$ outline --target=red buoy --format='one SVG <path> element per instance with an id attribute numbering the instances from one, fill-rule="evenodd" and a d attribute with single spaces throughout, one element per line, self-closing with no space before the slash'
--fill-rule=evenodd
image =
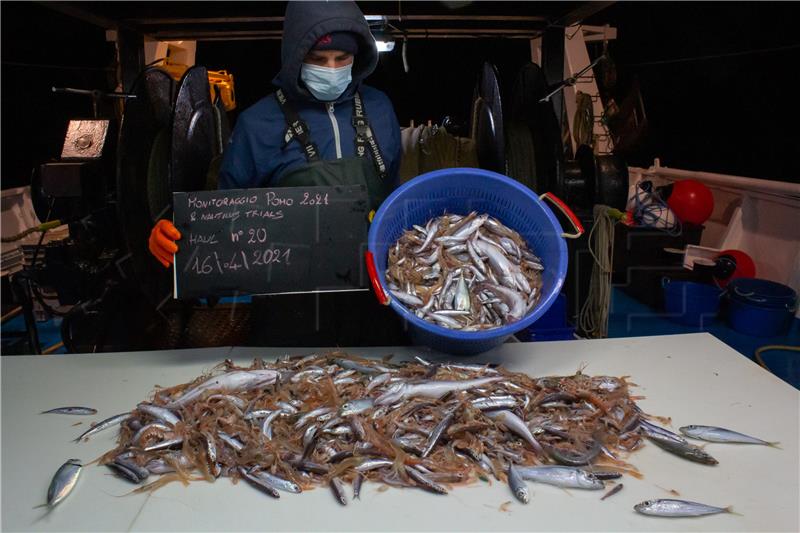
<path id="1" fill-rule="evenodd" d="M 697 225 L 703 224 L 711 215 L 713 211 L 714 203 L 713 195 L 709 188 L 701 182 L 694 180 L 683 180 L 674 182 L 671 193 L 667 201 L 669 207 L 682 222 Z"/>
<path id="2" fill-rule="evenodd" d="M 715 278 L 720 287 L 724 287 L 732 280 L 738 278 L 753 278 L 756 274 L 756 268 L 753 259 L 743 251 L 731 249 L 732 250 L 724 250 L 719 253 L 715 261 L 718 267 L 718 273 Z"/>

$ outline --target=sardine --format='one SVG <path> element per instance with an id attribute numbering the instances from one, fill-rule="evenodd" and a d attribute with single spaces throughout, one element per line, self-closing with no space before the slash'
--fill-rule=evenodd
<path id="1" fill-rule="evenodd" d="M 374 404 L 374 399 L 370 398 L 361 398 L 363 399 L 352 400 L 345 403 L 339 408 L 339 416 L 345 417 L 356 414 L 360 414 L 372 408 Z"/>
<path id="2" fill-rule="evenodd" d="M 689 437 L 706 441 L 720 443 L 754 444 L 775 447 L 780 443 L 776 442 L 769 442 L 737 432 L 723 428 L 711 426 L 693 425 L 690 425 L 679 428 L 680 432 Z"/>
<path id="3" fill-rule="evenodd" d="M 507 476 L 509 485 L 515 497 L 524 504 L 528 504 L 530 500 L 528 488 L 525 482 L 512 463 L 509 467 Z"/>
<path id="4" fill-rule="evenodd" d="M 417 307 L 423 305 L 423 301 L 419 297 L 409 294 L 405 292 L 397 291 L 390 291 L 391 295 L 404 304 L 408 306 Z"/>
<path id="5" fill-rule="evenodd" d="M 93 408 L 76 406 L 69 406 L 67 407 L 61 407 L 41 412 L 40 414 L 57 414 L 80 415 L 93 415 L 97 413 L 97 410 Z"/>
<path id="6" fill-rule="evenodd" d="M 563 488 L 570 488 L 592 490 L 599 490 L 604 488 L 604 483 L 596 478 L 590 473 L 584 470 L 574 467 L 546 465 L 545 466 L 523 467 L 517 467 L 517 471 L 522 478 L 526 480 L 553 485 Z"/>
<path id="7" fill-rule="evenodd" d="M 640 514 L 663 517 L 693 517 L 724 513 L 733 513 L 733 509 L 731 506 L 725 507 L 716 507 L 696 502 L 673 499 L 658 499 L 656 500 L 648 500 L 635 505 L 634 510 Z"/>
<path id="8" fill-rule="evenodd" d="M 47 492 L 47 501 L 46 505 L 51 508 L 56 506 L 70 494 L 76 485 L 82 468 L 82 465 L 79 459 L 69 459 L 57 470 L 52 479 Z"/>

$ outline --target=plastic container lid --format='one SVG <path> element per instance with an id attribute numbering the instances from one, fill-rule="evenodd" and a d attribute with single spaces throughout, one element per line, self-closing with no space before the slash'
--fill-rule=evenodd
<path id="1" fill-rule="evenodd" d="M 737 278 L 730 282 L 727 288 L 729 297 L 742 303 L 770 309 L 785 309 L 794 310 L 797 303 L 797 294 L 792 288 L 785 285 L 767 280 L 755 278 Z"/>

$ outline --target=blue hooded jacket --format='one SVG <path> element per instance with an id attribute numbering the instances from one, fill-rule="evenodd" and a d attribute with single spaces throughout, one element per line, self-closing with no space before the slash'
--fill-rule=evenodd
<path id="1" fill-rule="evenodd" d="M 357 90 L 361 94 L 365 112 L 389 171 L 389 189 L 396 186 L 401 154 L 400 129 L 391 102 L 384 93 L 360 82 L 375 69 L 378 59 L 377 49 L 364 16 L 354 2 L 298 2 L 289 2 L 285 15 L 281 49 L 282 68 L 272 83 L 282 89 L 288 100 L 308 126 L 311 138 L 324 160 L 355 157 L 355 131 L 352 125 L 353 95 Z M 224 154 L 218 185 L 220 189 L 266 187 L 279 185 L 285 173 L 307 163 L 302 147 L 295 138 L 286 143 L 287 125 L 275 93 L 260 100 L 240 114 Z M 318 101 L 299 80 L 303 59 L 320 37 L 335 31 L 355 32 L 359 41 L 359 51 L 354 60 L 351 83 L 342 95 L 331 105 Z"/>

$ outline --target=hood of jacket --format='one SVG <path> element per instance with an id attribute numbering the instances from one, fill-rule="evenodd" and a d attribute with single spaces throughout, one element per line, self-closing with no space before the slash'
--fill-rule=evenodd
<path id="1" fill-rule="evenodd" d="M 317 101 L 300 80 L 301 66 L 305 57 L 319 38 L 332 32 L 341 31 L 348 31 L 356 34 L 359 44 L 359 53 L 355 56 L 352 72 L 352 82 L 336 102 L 350 99 L 357 90 L 364 78 L 373 72 L 378 62 L 378 52 L 367 22 L 358 6 L 353 1 L 289 1 L 285 14 L 281 50 L 282 68 L 272 83 L 281 88 L 289 99 L 296 100 Z"/>

